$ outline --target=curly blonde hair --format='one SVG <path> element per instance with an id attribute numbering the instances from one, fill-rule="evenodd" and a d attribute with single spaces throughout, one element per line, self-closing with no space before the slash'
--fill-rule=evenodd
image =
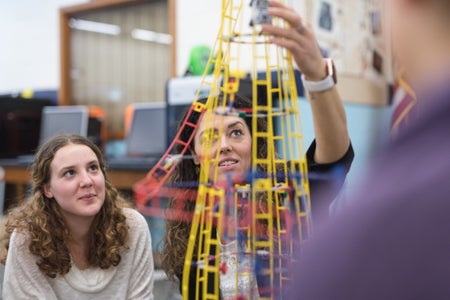
<path id="1" fill-rule="evenodd" d="M 10 237 L 13 231 L 26 232 L 29 238 L 29 249 L 31 253 L 39 257 L 37 264 L 40 270 L 49 277 L 55 278 L 57 274 L 63 275 L 68 273 L 71 267 L 71 260 L 68 244 L 72 237 L 64 219 L 59 206 L 56 201 L 52 201 L 45 196 L 44 187 L 50 180 L 51 171 L 50 166 L 57 151 L 66 145 L 73 144 L 88 146 L 95 154 L 98 160 L 100 168 L 105 178 L 105 198 L 103 206 L 95 217 L 90 232 L 90 244 L 86 255 L 89 265 L 106 269 L 112 266 L 117 266 L 121 260 L 121 251 L 127 247 L 128 233 L 128 226 L 122 208 L 131 206 L 118 192 L 112 185 L 107 176 L 105 163 L 100 149 L 87 138 L 76 135 L 59 135 L 47 141 L 38 151 L 31 169 L 32 177 L 32 188 L 30 198 L 19 206 L 12 209 L 8 212 L 5 230 L 7 240 L 5 244 L 6 250 L 1 258 L 1 263 L 6 263 L 6 258 Z"/>

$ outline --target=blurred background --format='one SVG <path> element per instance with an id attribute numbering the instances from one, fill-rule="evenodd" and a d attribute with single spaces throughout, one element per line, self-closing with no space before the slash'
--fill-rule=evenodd
<path id="1" fill-rule="evenodd" d="M 0 208 L 4 211 L 27 194 L 29 157 L 39 144 L 43 119 L 53 127 L 63 119 L 67 121 L 69 115 L 88 123 L 83 130 L 105 151 L 112 182 L 132 200 L 131 186 L 146 174 L 168 146 L 175 133 L 174 127 L 181 111 L 189 105 L 198 89 L 205 64 L 215 40 L 220 21 L 221 1 L 199 0 L 101 0 L 93 1 L 71 0 L 18 0 L 14 1 L 0 1 L 0 151 Z M 391 139 L 392 124 L 399 124 L 393 118 L 393 111 L 405 95 L 398 92 L 386 43 L 386 34 L 381 31 L 379 9 L 373 1 L 358 1 L 354 9 L 345 11 L 347 1 L 318 1 L 302 0 L 289 3 L 311 22 L 323 51 L 335 59 L 339 75 L 338 86 L 345 104 L 350 134 L 356 155 L 354 163 L 339 201 L 354 190 L 372 158 L 380 147 Z M 163 272 L 158 269 L 155 299 L 177 299 L 177 287 L 166 281 Z M 302 122 L 307 146 L 314 137 L 310 108 L 299 85 Z M 156 267 L 159 268 L 158 243 L 165 229 L 161 218 L 147 217 L 153 237 Z M 83 107 L 87 109 L 67 111 L 59 110 L 57 116 L 44 112 L 46 106 L 65 107 Z M 142 158 L 139 162 L 119 159 L 130 156 Z M 157 135 L 149 137 L 148 127 L 158 129 Z"/>

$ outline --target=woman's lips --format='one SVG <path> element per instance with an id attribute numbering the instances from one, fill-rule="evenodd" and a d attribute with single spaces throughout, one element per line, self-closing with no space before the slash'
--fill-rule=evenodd
<path id="1" fill-rule="evenodd" d="M 228 159 L 230 160 L 223 160 L 219 163 L 219 167 L 226 167 L 235 165 L 239 162 L 238 161 L 233 159 Z"/>
<path id="2" fill-rule="evenodd" d="M 92 193 L 88 193 L 90 194 L 86 194 L 80 197 L 79 198 L 79 199 L 84 200 L 88 200 L 96 197 L 96 194 Z"/>

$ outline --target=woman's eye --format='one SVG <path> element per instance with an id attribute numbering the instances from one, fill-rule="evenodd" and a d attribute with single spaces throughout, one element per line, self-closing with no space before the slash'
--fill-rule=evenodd
<path id="1" fill-rule="evenodd" d="M 74 175 L 75 173 L 75 171 L 73 170 L 68 170 L 62 175 L 65 177 L 70 177 Z"/>
<path id="2" fill-rule="evenodd" d="M 236 129 L 237 130 L 232 130 L 230 135 L 234 137 L 238 136 L 242 136 L 243 134 L 244 133 L 240 130 Z"/>
<path id="3" fill-rule="evenodd" d="M 202 136 L 202 144 L 205 144 L 210 142 L 211 140 L 209 136 L 210 135 L 206 135 L 206 134 Z"/>
<path id="4" fill-rule="evenodd" d="M 97 165 L 91 165 L 89 168 L 90 171 L 95 171 L 99 170 L 99 166 Z"/>
<path id="5" fill-rule="evenodd" d="M 211 143 L 212 143 L 218 138 L 214 138 L 215 133 L 210 133 L 212 134 L 206 133 L 204 133 L 202 137 L 202 144 Z"/>

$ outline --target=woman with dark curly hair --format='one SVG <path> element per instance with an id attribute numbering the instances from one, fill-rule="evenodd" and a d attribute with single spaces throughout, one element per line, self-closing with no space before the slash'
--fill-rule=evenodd
<path id="1" fill-rule="evenodd" d="M 199 122 L 199 126 L 190 145 L 191 152 L 194 158 L 184 159 L 179 162 L 170 177 L 171 186 L 183 186 L 185 191 L 170 199 L 168 205 L 171 210 L 166 219 L 166 232 L 163 240 L 162 265 L 170 279 L 178 278 L 180 282 L 180 291 L 185 258 L 191 229 L 192 215 L 195 209 L 196 193 L 199 184 L 200 164 L 197 153 L 200 153 L 203 130 L 206 129 L 204 120 L 206 117 L 199 114 L 191 114 L 189 121 L 193 123 Z M 252 119 L 250 115 L 244 117 L 238 116 L 239 112 L 253 108 L 251 100 L 236 94 L 232 104 L 232 109 L 237 116 L 229 115 L 217 119 L 214 126 L 223 126 L 222 134 L 219 148 L 213 151 L 220 151 L 218 166 L 211 165 L 209 181 L 214 182 L 214 168 L 218 169 L 215 182 L 226 182 L 228 174 L 234 174 L 238 178 L 250 170 L 252 162 L 251 145 Z M 313 212 L 317 213 L 317 210 L 328 210 L 329 205 L 336 195 L 342 184 L 353 160 L 353 149 L 349 143 L 344 153 L 340 153 L 341 157 L 333 162 L 327 163 L 317 163 L 314 157 L 316 149 L 316 142 L 313 142 L 306 154 L 308 165 L 308 172 L 315 177 L 310 179 L 311 204 Z M 191 269 L 188 299 L 196 299 L 195 286 L 196 277 L 195 265 Z M 257 144 L 259 157 L 265 157 L 267 153 L 267 139 L 259 138 Z M 180 140 L 188 141 L 192 133 L 192 127 L 184 127 L 179 136 Z M 267 130 L 267 123 L 265 118 L 257 118 L 256 126 L 259 133 Z M 268 285 L 263 278 L 265 276 L 259 276 L 258 283 L 249 289 L 261 288 Z M 219 95 L 219 105 L 229 108 L 229 100 Z M 331 174 L 340 168 L 344 170 L 342 174 L 344 178 L 334 178 Z M 221 278 L 220 286 L 222 300 L 224 299 L 226 282 Z M 266 173 L 264 166 L 258 165 L 256 172 Z M 176 154 L 181 152 L 183 145 L 179 144 L 175 150 Z M 264 291 L 258 292 L 254 291 L 253 295 L 264 296 Z M 230 290 L 232 295 L 235 296 L 235 288 L 233 284 Z M 329 202 L 314 201 L 314 199 L 324 199 Z M 214 256 L 216 251 L 212 245 L 213 251 L 209 255 Z M 226 248 L 221 248 L 221 253 L 227 252 Z M 203 103 L 207 99 L 202 99 L 198 101 Z M 195 248 L 200 247 L 197 240 Z M 266 199 L 257 199 L 263 203 Z M 208 284 L 212 284 L 213 280 L 209 280 Z M 208 290 L 214 290 L 211 285 Z M 212 234 L 216 235 L 215 228 Z"/>
<path id="2" fill-rule="evenodd" d="M 187 248 L 189 243 L 194 242 L 190 238 L 191 222 L 195 207 L 195 192 L 199 182 L 200 171 L 206 170 L 209 182 L 216 183 L 235 175 L 243 177 L 251 171 L 260 171 L 264 173 L 265 169 L 252 170 L 252 131 L 266 132 L 266 121 L 262 118 L 257 118 L 256 124 L 252 124 L 252 118 L 240 112 L 252 107 L 251 101 L 265 100 L 261 99 L 248 100 L 236 94 L 231 109 L 234 113 L 214 112 L 219 116 L 208 125 L 198 112 L 190 115 L 189 123 L 198 124 L 198 128 L 191 141 L 192 127 L 185 126 L 179 137 L 183 142 L 190 142 L 189 147 L 193 159 L 181 159 L 171 175 L 171 181 L 174 187 L 182 185 L 187 191 L 170 200 L 168 207 L 171 214 L 166 221 L 166 232 L 163 240 L 162 265 L 171 280 L 177 278 L 181 281 L 188 281 L 187 291 L 180 283 L 180 289 L 188 299 L 199 299 L 206 289 L 210 295 L 219 291 L 221 299 L 237 299 L 236 291 L 248 298 L 257 299 L 261 297 L 278 299 L 280 287 L 271 285 L 265 274 L 254 274 L 250 276 L 233 276 L 243 272 L 236 263 L 238 256 L 228 246 L 236 241 L 220 241 L 219 249 L 212 245 L 207 257 L 216 257 L 216 253 L 220 253 L 226 266 L 226 272 L 219 273 L 219 282 L 209 277 L 205 287 L 202 282 L 197 283 L 197 268 L 202 268 L 195 264 L 190 265 L 189 279 L 182 278 Z M 330 71 L 330 61 L 323 57 L 310 26 L 305 25 L 302 19 L 293 9 L 275 1 L 269 1 L 270 6 L 266 11 L 271 17 L 284 19 L 291 26 L 284 28 L 270 24 L 262 24 L 263 32 L 272 36 L 271 42 L 290 51 L 303 76 L 303 85 L 309 96 L 314 124 L 315 139 L 306 154 L 313 221 L 322 220 L 328 213 L 329 206 L 335 197 L 351 165 L 354 155 L 347 129 L 345 110 L 335 85 L 336 82 Z M 202 153 L 202 145 L 203 133 L 211 129 L 221 135 L 211 148 L 211 153 Z M 267 139 L 259 137 L 257 143 L 258 148 L 255 152 L 262 157 L 267 157 Z M 216 165 L 200 169 L 202 155 L 218 158 Z M 230 101 L 221 97 L 218 105 L 229 108 Z M 196 240 L 193 248 L 203 249 L 201 242 Z M 217 231 L 213 228 L 211 235 L 217 236 Z M 245 266 L 245 262 L 239 261 L 239 265 Z M 333 176 L 338 173 L 343 176 Z M 192 186 L 186 187 L 186 182 Z"/>
<path id="3" fill-rule="evenodd" d="M 52 138 L 42 145 L 36 155 L 32 168 L 32 197 L 9 212 L 6 227 L 9 243 L 6 257 L 1 258 L 6 261 L 3 288 L 3 298 L 8 299 L 153 299 L 153 262 L 150 233 L 144 217 L 129 206 L 112 185 L 107 177 L 105 163 L 100 150 L 87 138 L 75 135 L 60 135 Z"/>

